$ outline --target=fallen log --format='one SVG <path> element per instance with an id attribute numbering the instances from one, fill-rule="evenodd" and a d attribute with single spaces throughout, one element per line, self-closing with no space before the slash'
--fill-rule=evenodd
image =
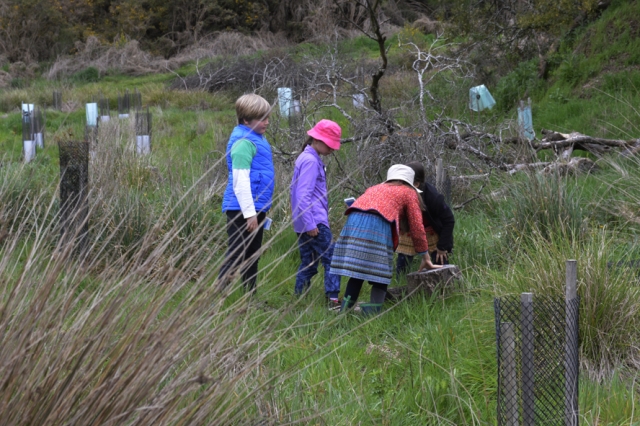
<path id="1" fill-rule="evenodd" d="M 543 129 L 542 132 L 545 136 L 539 143 L 532 143 L 531 146 L 537 151 L 548 149 L 553 149 L 557 151 L 569 148 L 576 150 L 583 150 L 597 154 L 601 154 L 609 151 L 613 148 L 624 149 L 640 145 L 640 139 L 625 140 L 615 139 L 606 139 L 593 137 L 576 132 L 565 134 L 549 130 Z"/>
<path id="2" fill-rule="evenodd" d="M 542 171 L 543 174 L 575 175 L 581 173 L 588 173 L 595 172 L 599 169 L 595 162 L 587 158 L 579 157 L 575 157 L 566 162 L 558 162 L 552 163 L 545 167 Z"/>

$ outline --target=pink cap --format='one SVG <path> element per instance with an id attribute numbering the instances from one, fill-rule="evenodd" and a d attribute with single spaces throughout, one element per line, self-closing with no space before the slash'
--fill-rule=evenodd
<path id="1" fill-rule="evenodd" d="M 341 131 L 340 125 L 330 120 L 324 119 L 321 120 L 311 129 L 306 133 L 310 136 L 325 143 L 329 147 L 337 151 L 340 147 Z"/>

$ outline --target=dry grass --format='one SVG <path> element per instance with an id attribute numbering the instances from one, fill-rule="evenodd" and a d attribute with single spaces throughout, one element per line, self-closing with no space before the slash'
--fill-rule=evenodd
<path id="1" fill-rule="evenodd" d="M 169 71 L 193 61 L 229 55 L 247 55 L 255 52 L 272 48 L 286 46 L 290 43 L 282 36 L 269 33 L 259 33 L 254 36 L 248 36 L 237 32 L 229 31 L 220 33 L 214 37 L 204 38 L 190 46 L 168 60 L 155 56 L 142 50 L 137 40 L 130 40 L 120 45 L 116 44 L 110 45 L 103 44 L 95 37 L 89 37 L 85 43 L 76 42 L 77 53 L 72 56 L 61 57 L 55 62 L 46 75 L 47 79 L 53 80 L 72 75 L 89 67 L 94 67 L 102 74 L 115 71 L 122 74 L 135 76 Z"/>
<path id="2" fill-rule="evenodd" d="M 8 212 L 3 202 L 0 225 L 0 326 L 4 331 L 0 339 L 0 374 L 4 397 L 0 402 L 4 424 L 272 424 L 278 405 L 265 397 L 275 376 L 263 365 L 266 358 L 280 350 L 287 340 L 286 326 L 280 327 L 285 311 L 264 310 L 255 300 L 240 295 L 235 286 L 223 291 L 215 282 L 226 235 L 221 223 L 202 216 L 202 195 L 197 184 L 185 189 L 181 183 L 162 182 L 170 196 L 163 211 L 154 212 L 142 193 L 154 186 L 151 160 L 132 155 L 131 128 L 126 121 L 104 123 L 90 163 L 92 191 L 89 196 L 91 230 L 84 251 L 78 244 L 59 237 L 56 188 L 48 184 L 16 193 L 20 196 Z M 16 198 L 11 189 L 24 180 L 42 178 L 24 165 L 3 173 L 0 200 Z M 128 231 L 141 220 L 139 237 L 125 242 Z"/>
<path id="3" fill-rule="evenodd" d="M 116 71 L 129 75 L 140 75 L 161 72 L 176 68 L 177 64 L 152 55 L 140 49 L 139 44 L 136 40 L 131 40 L 122 45 L 103 45 L 96 37 L 90 36 L 85 43 L 76 42 L 77 53 L 73 56 L 66 56 L 58 58 L 46 75 L 48 79 L 53 80 L 70 75 L 90 67 L 95 67 L 102 75 L 108 71 Z"/>

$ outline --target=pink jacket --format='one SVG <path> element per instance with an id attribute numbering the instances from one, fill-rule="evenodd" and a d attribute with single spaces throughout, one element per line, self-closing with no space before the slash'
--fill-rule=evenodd
<path id="1" fill-rule="evenodd" d="M 355 210 L 364 211 L 375 211 L 388 221 L 392 223 L 392 234 L 394 249 L 398 247 L 400 219 L 406 217 L 409 224 L 410 234 L 414 244 L 415 251 L 420 254 L 428 252 L 428 246 L 417 191 L 406 185 L 395 185 L 383 183 L 369 188 L 348 208 L 345 214 L 349 214 Z"/>

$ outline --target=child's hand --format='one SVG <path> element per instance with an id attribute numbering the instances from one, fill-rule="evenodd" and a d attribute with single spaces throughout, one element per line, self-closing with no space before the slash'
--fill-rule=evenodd
<path id="1" fill-rule="evenodd" d="M 428 270 L 442 268 L 442 265 L 434 265 L 431 261 L 430 256 L 428 253 L 424 255 L 423 256 L 420 267 L 419 266 L 419 271 L 426 270 Z"/>
<path id="2" fill-rule="evenodd" d="M 319 233 L 319 231 L 317 227 L 313 229 L 306 232 L 308 236 L 312 237 L 316 237 Z"/>
<path id="3" fill-rule="evenodd" d="M 248 232 L 252 232 L 256 230 L 258 226 L 258 224 L 257 215 L 247 218 L 246 227 L 246 228 Z"/>

